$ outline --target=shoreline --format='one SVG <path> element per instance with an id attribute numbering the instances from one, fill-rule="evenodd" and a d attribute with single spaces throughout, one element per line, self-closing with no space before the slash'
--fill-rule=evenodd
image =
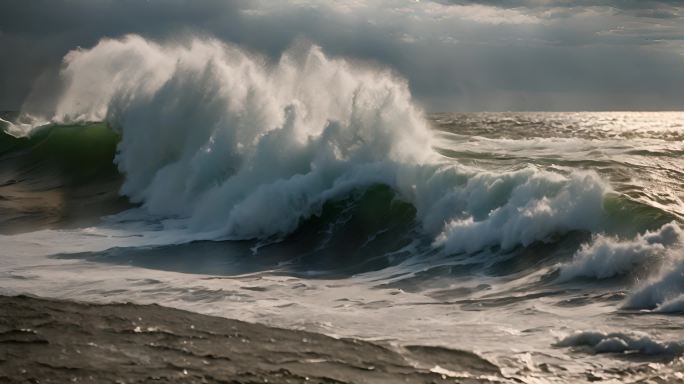
<path id="1" fill-rule="evenodd" d="M 98 304 L 24 296 L 0 296 L 0 383 L 52 383 L 75 382 L 98 383 L 140 383 L 144 382 L 191 383 L 436 383 L 444 382 L 483 383 L 506 381 L 495 365 L 471 352 L 426 346 L 405 346 L 397 348 L 355 339 L 339 339 L 315 333 L 277 328 L 230 319 L 205 315 L 157 305 L 141 305 L 129 303 Z"/>

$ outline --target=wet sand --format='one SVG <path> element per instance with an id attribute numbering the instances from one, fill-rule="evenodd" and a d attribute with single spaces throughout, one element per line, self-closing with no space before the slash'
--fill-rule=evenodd
<path id="1" fill-rule="evenodd" d="M 58 383 L 75 382 L 98 383 L 135 383 L 158 382 L 191 383 L 436 383 L 444 382 L 473 383 L 497 382 L 503 379 L 496 366 L 472 353 L 438 347 L 412 346 L 395 347 L 351 339 L 338 339 L 315 333 L 282 329 L 200 314 L 154 305 L 139 305 L 128 303 L 102 305 L 22 296 L 0 296 L 0 383 Z"/>

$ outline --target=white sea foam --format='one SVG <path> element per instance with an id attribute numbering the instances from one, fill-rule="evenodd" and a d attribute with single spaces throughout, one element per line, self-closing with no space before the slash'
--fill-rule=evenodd
<path id="1" fill-rule="evenodd" d="M 595 173 L 579 172 L 564 174 L 542 171 L 533 167 L 506 172 L 486 172 L 447 161 L 432 150 L 432 134 L 421 112 L 412 102 L 407 83 L 389 71 L 326 57 L 318 47 L 301 44 L 290 49 L 275 63 L 212 39 L 195 39 L 182 43 L 160 45 L 132 35 L 116 40 L 103 40 L 91 49 L 74 50 L 65 57 L 62 73 L 64 90 L 48 115 L 34 119 L 62 123 L 105 119 L 123 135 L 115 162 L 126 177 L 121 192 L 142 205 L 148 213 L 171 219 L 164 224 L 194 233 L 195 238 L 215 239 L 220 238 L 243 239 L 282 236 L 296 229 L 300 220 L 317 213 L 324 202 L 377 183 L 388 185 L 403 199 L 412 203 L 425 231 L 436 239 L 434 243 L 449 252 L 473 252 L 492 245 L 506 249 L 547 239 L 551 235 L 572 230 L 595 230 L 601 227 L 603 197 L 607 188 Z"/>
<path id="2" fill-rule="evenodd" d="M 627 309 L 649 309 L 657 312 L 672 313 L 684 312 L 684 243 L 684 231 L 677 223 L 672 222 L 655 231 L 647 231 L 631 239 L 624 240 L 599 234 L 589 243 L 582 246 L 571 262 L 559 266 L 559 282 L 568 281 L 579 277 L 601 279 L 629 274 L 641 269 L 651 272 L 652 276 L 636 286 L 623 305 Z"/>
<path id="3" fill-rule="evenodd" d="M 631 294 L 623 306 L 628 309 L 651 309 L 657 312 L 672 313 L 679 313 L 684 312 L 684 258 L 682 255 L 684 251 L 680 248 L 677 255 L 663 264 L 660 271 L 656 276 L 640 286 Z"/>
<path id="4" fill-rule="evenodd" d="M 677 296 L 667 300 L 658 305 L 656 309 L 657 312 L 670 313 L 684 313 L 684 293 L 682 293 Z"/>
<path id="5" fill-rule="evenodd" d="M 604 235 L 596 235 L 590 243 L 584 244 L 576 254 L 571 262 L 559 266 L 559 281 L 566 281 L 581 277 L 603 279 L 631 273 L 637 268 L 646 264 L 658 265 L 672 249 L 682 241 L 684 234 L 681 228 L 675 223 L 668 223 L 656 231 L 648 231 L 643 234 L 637 235 L 634 239 L 624 240 Z"/>
<path id="6" fill-rule="evenodd" d="M 679 342 L 664 342 L 656 340 L 645 334 L 616 332 L 584 331 L 572 334 L 563 338 L 554 345 L 560 347 L 588 347 L 595 353 L 615 353 L 634 352 L 647 355 L 681 355 L 684 351 L 684 345 Z"/>

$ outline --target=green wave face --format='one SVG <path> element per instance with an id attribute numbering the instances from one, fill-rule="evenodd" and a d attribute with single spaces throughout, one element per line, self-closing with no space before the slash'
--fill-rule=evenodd
<path id="1" fill-rule="evenodd" d="M 298 230 L 288 236 L 285 242 L 273 248 L 273 252 L 290 255 L 297 258 L 298 263 L 319 270 L 332 270 L 338 273 L 352 273 L 358 271 L 381 269 L 409 255 L 399 252 L 418 237 L 416 211 L 412 205 L 399 199 L 392 189 L 384 185 L 376 185 L 364 190 L 356 191 L 346 198 L 325 202 L 319 214 L 300 222 Z M 384 256 L 396 252 L 396 261 Z"/>
<path id="2" fill-rule="evenodd" d="M 604 208 L 609 219 L 605 229 L 606 232 L 613 233 L 625 236 L 632 236 L 636 233 L 646 230 L 654 230 L 670 222 L 675 221 L 680 222 L 681 218 L 676 214 L 650 205 L 621 194 L 608 194 L 604 200 Z"/>
<path id="3" fill-rule="evenodd" d="M 15 137 L 5 133 L 0 133 L 0 215 L 0 233 L 9 233 L 46 228 L 87 225 L 96 223 L 101 216 L 117 212 L 129 206 L 125 199 L 117 195 L 122 179 L 114 162 L 119 136 L 104 123 L 92 123 L 83 125 L 59 125 L 42 128 L 28 137 Z"/>
<path id="4" fill-rule="evenodd" d="M 19 168 L 20 175 L 33 173 L 38 166 L 45 167 L 51 173 L 56 171 L 73 183 L 86 183 L 94 178 L 109 177 L 118 173 L 113 161 L 119 139 L 119 135 L 110 129 L 106 123 L 92 123 L 83 125 L 60 125 L 48 127 L 39 130 L 28 137 L 14 137 L 6 133 L 0 134 L 0 158 L 12 162 L 14 167 Z"/>

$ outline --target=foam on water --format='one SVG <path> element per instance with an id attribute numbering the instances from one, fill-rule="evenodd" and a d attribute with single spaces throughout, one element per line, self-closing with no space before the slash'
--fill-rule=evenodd
<path id="1" fill-rule="evenodd" d="M 581 331 L 570 335 L 563 338 L 555 344 L 559 347 L 588 347 L 595 353 L 621 353 L 634 352 L 647 355 L 670 355 L 677 356 L 684 353 L 684 346 L 681 342 L 671 341 L 665 342 L 657 340 L 646 334 L 617 332 L 585 331 Z"/>
<path id="2" fill-rule="evenodd" d="M 574 257 L 573 261 L 559 266 L 559 281 L 566 281 L 580 277 L 603 279 L 631 273 L 636 269 L 647 264 L 659 264 L 662 259 L 666 257 L 673 247 L 680 243 L 684 234 L 679 226 L 674 222 L 665 225 L 656 231 L 648 231 L 643 234 L 637 235 L 634 239 L 622 240 L 617 238 L 599 234 L 590 243 L 584 244 Z"/>
<path id="3" fill-rule="evenodd" d="M 636 288 L 625 303 L 624 307 L 628 309 L 650 309 L 657 312 L 672 313 L 684 312 L 684 249 L 679 248 L 675 256 L 665 262 L 656 276 L 650 279 Z"/>
<path id="4" fill-rule="evenodd" d="M 673 222 L 663 226 L 657 230 L 644 232 L 631 239 L 621 239 L 601 234 L 595 235 L 592 241 L 583 245 L 575 254 L 572 261 L 558 266 L 559 275 L 557 281 L 564 282 L 579 278 L 606 279 L 624 275 L 633 275 L 639 278 L 646 278 L 645 282 L 637 283 L 623 305 L 624 309 L 647 309 L 655 312 L 672 313 L 684 312 L 684 249 L 682 243 L 684 232 L 677 223 Z"/>

